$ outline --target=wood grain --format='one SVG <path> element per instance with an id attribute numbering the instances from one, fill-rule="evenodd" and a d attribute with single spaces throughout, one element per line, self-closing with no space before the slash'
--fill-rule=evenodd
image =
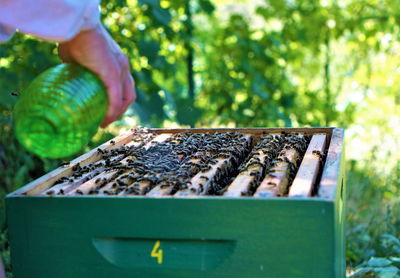
<path id="1" fill-rule="evenodd" d="M 232 165 L 233 155 L 228 157 L 220 157 L 215 158 L 216 162 L 215 164 L 211 165 L 211 167 L 208 171 L 204 172 L 200 172 L 195 175 L 191 180 L 190 184 L 187 189 L 180 190 L 173 195 L 179 197 L 189 196 L 202 195 L 206 195 L 210 189 L 213 181 L 217 178 L 217 174 L 218 175 L 228 172 Z M 244 148 L 251 142 L 251 135 L 246 135 L 243 137 L 247 140 L 242 143 L 241 147 Z"/>
<path id="2" fill-rule="evenodd" d="M 343 163 L 343 157 L 344 129 L 340 128 L 335 128 L 332 133 L 332 135 L 324 166 L 318 191 L 317 193 L 318 197 L 325 198 L 325 199 L 334 200 L 337 191 L 339 179 L 340 171 L 341 164 Z"/>
<path id="3" fill-rule="evenodd" d="M 332 134 L 332 145 L 328 150 L 326 163 L 321 178 L 321 185 L 317 193 L 319 197 L 330 199 L 334 196 L 337 189 L 337 181 L 339 173 L 334 173 L 340 169 L 340 165 L 342 161 L 340 157 L 342 154 L 343 130 L 336 128 L 208 128 L 188 129 L 148 129 L 148 132 L 157 134 L 174 133 L 189 131 L 194 133 L 211 132 L 230 132 L 232 131 L 250 134 L 256 138 L 266 133 L 286 131 L 284 132 L 301 132 L 308 135 L 320 133 L 325 133 L 329 138 Z M 57 168 L 51 172 L 33 181 L 9 195 L 37 195 L 51 187 L 55 181 L 63 177 L 72 175 L 72 167 L 78 163 L 82 166 L 99 161 L 102 157 L 98 153 L 96 148 L 71 161 L 70 165 Z M 116 148 L 127 143 L 133 139 L 134 135 L 134 131 L 130 131 L 111 140 L 116 143 L 111 145 L 110 141 L 103 144 L 98 148 L 109 150 Z M 74 181 L 75 185 L 83 182 L 84 178 Z"/>
<path id="4" fill-rule="evenodd" d="M 57 194 L 61 192 L 61 195 L 66 194 L 70 192 L 78 187 L 84 183 L 94 178 L 100 174 L 105 171 L 104 162 L 99 161 L 101 166 L 96 167 L 93 171 L 88 172 L 77 178 L 71 177 L 71 181 L 66 181 L 51 187 L 40 194 L 41 195 L 46 195 Z M 111 158 L 111 162 L 116 162 L 121 160 L 125 158 L 125 154 L 120 154 L 115 157 Z M 141 145 L 141 142 L 134 142 L 132 141 L 124 145 L 129 148 L 132 147 L 137 147 Z"/>
<path id="5" fill-rule="evenodd" d="M 146 194 L 146 196 L 155 197 L 168 196 L 172 194 L 174 189 L 174 187 L 170 186 L 164 187 L 161 185 L 156 185 L 153 189 Z M 195 156 L 199 156 L 200 155 L 203 157 L 208 157 L 212 154 L 208 152 L 199 152 L 195 154 Z M 188 161 L 188 163 L 191 163 L 196 164 L 200 163 L 200 160 L 202 159 L 197 158 L 193 158 Z"/>
<path id="6" fill-rule="evenodd" d="M 67 195 L 76 195 L 87 194 L 91 191 L 90 190 L 96 187 L 98 179 L 107 179 L 107 180 L 113 177 L 113 175 L 116 175 L 118 171 L 117 170 L 113 170 L 111 171 L 102 173 L 98 175 L 94 178 L 84 183 L 70 191 Z M 148 149 L 155 144 L 158 143 L 162 142 L 166 140 L 173 135 L 165 132 L 164 134 L 160 134 L 158 135 L 152 140 L 143 147 L 146 149 Z M 127 157 L 122 160 L 119 162 L 123 165 L 128 165 L 128 160 L 132 158 L 128 157 Z M 108 190 L 111 188 L 112 184 L 113 183 L 109 183 L 101 190 Z M 140 142 L 137 143 L 140 145 Z M 101 194 L 100 191 L 99 194 Z"/>
<path id="7" fill-rule="evenodd" d="M 296 176 L 293 182 L 289 192 L 289 197 L 302 198 L 310 197 L 318 174 L 321 163 L 321 157 L 315 152 L 324 153 L 327 136 L 326 134 L 316 134 L 313 135 Z"/>
<path id="8" fill-rule="evenodd" d="M 131 141 L 135 136 L 136 128 L 118 136 L 111 140 L 88 152 L 71 161 L 68 166 L 62 166 L 39 178 L 33 181 L 22 188 L 14 192 L 17 196 L 18 194 L 31 195 L 36 195 L 52 186 L 54 183 L 56 181 L 62 177 L 72 175 L 72 166 L 79 164 L 83 166 L 93 163 L 101 159 L 101 155 L 98 153 L 97 149 L 99 148 L 107 150 L 111 150 L 119 147 Z M 113 140 L 114 144 L 111 143 Z"/>
<path id="9" fill-rule="evenodd" d="M 297 161 L 300 155 L 301 155 L 299 151 L 294 148 L 288 148 L 287 149 L 285 145 L 282 152 L 278 157 L 278 161 L 271 169 L 272 175 L 267 174 L 266 176 L 257 189 L 253 197 L 271 198 L 269 197 L 283 196 L 287 192 L 289 184 L 290 172 L 290 163 L 297 167 Z M 298 137 L 303 139 L 304 135 L 300 134 L 299 133 Z"/>

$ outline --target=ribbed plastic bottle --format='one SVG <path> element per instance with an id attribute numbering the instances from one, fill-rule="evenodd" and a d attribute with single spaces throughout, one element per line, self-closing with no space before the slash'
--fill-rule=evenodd
<path id="1" fill-rule="evenodd" d="M 14 124 L 15 134 L 19 142 L 28 150 L 42 157 L 51 158 L 63 158 L 74 154 L 83 148 L 93 136 L 106 115 L 108 104 L 106 89 L 100 79 L 93 73 L 84 67 L 74 64 L 61 64 L 47 70 L 38 76 L 20 95 L 14 109 Z"/>

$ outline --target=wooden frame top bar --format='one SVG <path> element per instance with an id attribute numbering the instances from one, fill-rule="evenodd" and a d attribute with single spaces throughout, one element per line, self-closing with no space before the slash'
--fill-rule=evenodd
<path id="1" fill-rule="evenodd" d="M 317 197 L 330 200 L 334 200 L 339 187 L 341 182 L 340 177 L 344 178 L 345 175 L 343 174 L 344 170 L 344 128 L 334 128 L 331 135 L 329 147 L 326 157 L 325 163 L 323 168 L 320 182 L 317 194 Z"/>
<path id="2" fill-rule="evenodd" d="M 244 133 L 248 133 L 256 135 L 263 134 L 264 132 L 271 133 L 278 133 L 282 131 L 291 132 L 295 132 L 309 134 L 322 133 L 326 133 L 330 137 L 334 128 L 336 127 L 303 127 L 299 128 L 295 127 L 291 128 L 284 128 L 274 127 L 270 128 L 258 127 L 252 128 L 183 128 L 173 129 L 151 128 L 147 130 L 157 133 L 165 133 L 163 132 L 176 133 L 190 131 L 195 133 L 210 132 L 230 132 L 234 131 Z"/>
<path id="3" fill-rule="evenodd" d="M 295 132 L 310 135 L 324 133 L 327 140 L 325 150 L 327 154 L 326 162 L 322 170 L 320 186 L 315 197 L 333 201 L 339 186 L 339 178 L 341 167 L 343 163 L 342 158 L 343 149 L 344 131 L 342 128 L 327 127 L 312 127 L 290 128 L 269 128 L 257 127 L 255 128 L 188 128 L 170 129 L 152 128 L 146 129 L 150 133 L 156 134 L 167 133 L 177 133 L 190 131 L 194 133 L 213 132 L 238 132 L 255 135 L 257 137 L 265 133 Z M 137 129 L 134 128 L 129 131 L 103 144 L 71 161 L 69 166 L 62 166 L 31 182 L 19 189 L 9 194 L 8 196 L 27 196 L 28 192 L 30 196 L 42 191 L 51 184 L 61 177 L 71 174 L 71 167 L 79 163 L 83 166 L 97 161 L 101 158 L 97 151 L 98 148 L 110 150 L 126 144 L 131 141 Z M 41 196 L 47 198 L 59 198 L 64 196 Z M 250 198 L 248 197 L 239 197 L 242 198 Z M 332 139 L 332 144 L 329 143 Z"/>

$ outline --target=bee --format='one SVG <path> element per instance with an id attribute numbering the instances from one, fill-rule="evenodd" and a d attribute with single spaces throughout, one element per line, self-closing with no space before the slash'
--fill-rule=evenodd
<path id="1" fill-rule="evenodd" d="M 148 186 L 143 189 L 143 193 L 141 194 L 145 195 L 153 188 L 150 186 Z"/>
<path id="2" fill-rule="evenodd" d="M 313 149 L 312 154 L 316 156 L 321 160 L 322 160 L 323 156 L 323 154 L 318 150 L 314 150 Z"/>
<path id="3" fill-rule="evenodd" d="M 65 167 L 70 165 L 70 162 L 64 162 L 60 164 L 60 167 Z"/>
<path id="4" fill-rule="evenodd" d="M 98 194 L 100 192 L 96 189 L 91 189 L 89 192 L 90 195 L 94 194 Z"/>
<path id="5" fill-rule="evenodd" d="M 241 194 L 241 196 L 248 196 L 251 194 L 247 191 L 242 191 Z"/>
<path id="6" fill-rule="evenodd" d="M 208 171 L 212 168 L 211 165 L 207 165 L 203 167 L 202 166 L 201 172 L 204 173 Z"/>
<path id="7" fill-rule="evenodd" d="M 53 186 L 64 182 L 65 181 L 61 178 L 57 180 L 53 183 Z"/>
<path id="8" fill-rule="evenodd" d="M 252 176 L 257 176 L 258 175 L 258 171 L 250 171 L 249 175 Z"/>
<path id="9" fill-rule="evenodd" d="M 110 143 L 111 145 L 115 145 L 115 141 L 113 140 L 111 140 Z"/>
<path id="10" fill-rule="evenodd" d="M 158 185 L 161 187 L 159 188 L 164 189 L 169 187 L 171 186 L 167 183 L 162 183 Z"/>
<path id="11" fill-rule="evenodd" d="M 81 168 L 80 163 L 75 164 L 72 168 L 72 171 L 79 171 Z"/>
<path id="12" fill-rule="evenodd" d="M 54 194 L 54 190 L 50 190 L 45 193 L 48 195 L 53 195 Z"/>
<path id="13" fill-rule="evenodd" d="M 203 175 L 199 177 L 201 178 L 199 179 L 203 179 L 207 181 L 209 180 L 209 177 Z"/>
<path id="14" fill-rule="evenodd" d="M 250 162 L 247 166 L 247 168 L 251 166 L 258 166 L 263 167 L 263 164 L 257 161 L 252 161 L 254 162 Z"/>
<path id="15" fill-rule="evenodd" d="M 105 154 L 105 151 L 100 148 L 97 148 L 97 152 L 101 154 Z"/>
<path id="16" fill-rule="evenodd" d="M 204 188 L 204 185 L 201 183 L 198 184 L 199 192 L 202 192 Z"/>

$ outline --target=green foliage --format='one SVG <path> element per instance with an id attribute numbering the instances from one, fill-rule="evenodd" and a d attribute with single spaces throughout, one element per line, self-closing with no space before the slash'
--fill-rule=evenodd
<path id="1" fill-rule="evenodd" d="M 346 236 L 347 244 L 347 261 L 350 268 L 358 269 L 359 270 L 350 277 L 399 277 L 397 276 L 387 276 L 386 271 L 392 273 L 396 269 L 393 267 L 399 267 L 400 245 L 400 208 L 391 196 L 398 196 L 399 187 L 400 165 L 390 175 L 384 176 L 378 174 L 373 166 L 362 167 L 358 166 L 356 162 L 352 161 L 348 166 L 348 196 Z M 374 273 L 379 276 L 371 276 L 371 273 Z M 382 265 L 384 261 L 388 265 Z"/>

